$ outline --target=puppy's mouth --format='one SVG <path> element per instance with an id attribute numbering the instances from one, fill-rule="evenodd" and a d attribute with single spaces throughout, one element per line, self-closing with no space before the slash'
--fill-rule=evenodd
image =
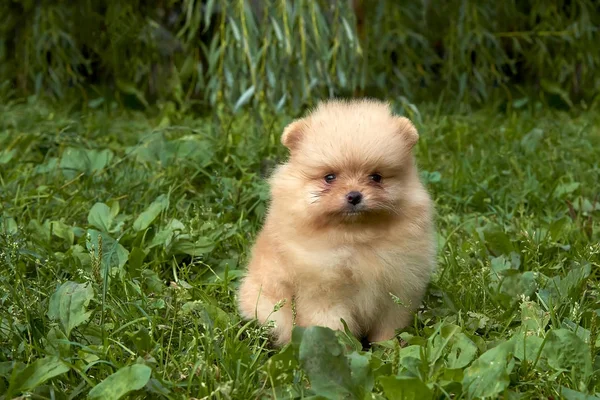
<path id="1" fill-rule="evenodd" d="M 341 215 L 348 218 L 355 218 L 363 215 L 367 213 L 367 208 L 361 205 L 362 206 L 352 206 L 346 207 L 342 210 L 341 211 Z"/>

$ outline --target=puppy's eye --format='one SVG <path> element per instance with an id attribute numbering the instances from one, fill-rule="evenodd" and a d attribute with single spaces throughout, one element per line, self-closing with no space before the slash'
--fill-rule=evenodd
<path id="1" fill-rule="evenodd" d="M 326 183 L 331 183 L 336 180 L 336 175 L 334 174 L 329 174 L 325 176 L 324 179 Z"/>
<path id="2" fill-rule="evenodd" d="M 382 176 L 380 174 L 376 173 L 375 174 L 371 174 L 369 177 L 371 180 L 377 183 L 380 183 L 382 180 Z"/>

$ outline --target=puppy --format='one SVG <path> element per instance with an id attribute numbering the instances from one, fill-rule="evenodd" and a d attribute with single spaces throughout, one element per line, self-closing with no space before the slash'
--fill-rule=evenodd
<path id="1" fill-rule="evenodd" d="M 322 103 L 305 118 L 294 121 L 285 128 L 281 141 L 291 151 L 289 160 L 277 168 L 271 178 L 271 204 L 263 227 L 253 248 L 247 272 L 239 291 L 240 314 L 247 319 L 257 318 L 260 323 L 274 322 L 273 335 L 276 344 L 283 345 L 290 340 L 293 326 L 323 326 L 338 330 L 343 330 L 342 318 L 355 336 L 374 342 L 392 339 L 396 330 L 407 326 L 420 303 L 434 267 L 435 254 L 432 201 L 420 181 L 411 151 L 418 140 L 418 132 L 407 118 L 392 115 L 389 105 L 373 100 L 334 101 Z"/>

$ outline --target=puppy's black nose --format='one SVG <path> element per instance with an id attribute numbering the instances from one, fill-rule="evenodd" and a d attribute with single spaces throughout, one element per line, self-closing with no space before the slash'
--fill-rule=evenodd
<path id="1" fill-rule="evenodd" d="M 349 204 L 355 205 L 359 204 L 362 200 L 363 197 L 361 193 L 357 191 L 352 191 L 348 193 L 347 192 L 346 198 Z"/>

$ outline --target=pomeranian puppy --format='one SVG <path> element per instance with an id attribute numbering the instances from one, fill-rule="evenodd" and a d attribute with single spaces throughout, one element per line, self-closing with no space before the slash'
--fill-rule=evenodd
<path id="1" fill-rule="evenodd" d="M 418 134 L 413 124 L 406 118 L 393 115 L 388 104 L 373 100 L 334 101 L 323 102 L 305 118 L 293 121 L 284 130 L 281 141 L 290 151 L 290 159 L 275 170 L 270 180 L 271 204 L 263 227 L 252 250 L 251 258 L 239 292 L 239 305 L 242 316 L 247 319 L 256 318 L 261 324 L 274 321 L 273 336 L 276 344 L 283 345 L 290 340 L 293 326 L 323 326 L 343 331 L 342 318 L 352 333 L 371 342 L 387 340 L 395 337 L 395 331 L 410 324 L 413 313 L 419 306 L 434 268 L 435 250 L 432 201 L 419 179 L 412 151 L 418 140 Z"/>

